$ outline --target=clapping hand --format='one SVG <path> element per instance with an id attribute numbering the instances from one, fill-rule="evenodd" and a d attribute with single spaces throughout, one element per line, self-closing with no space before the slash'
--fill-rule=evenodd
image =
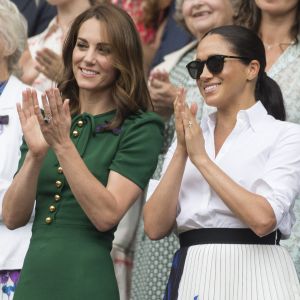
<path id="1" fill-rule="evenodd" d="M 202 131 L 196 119 L 197 110 L 198 108 L 196 103 L 193 103 L 190 107 L 186 104 L 185 100 L 185 96 L 186 92 L 181 87 L 174 103 L 175 122 L 177 137 L 177 142 L 178 146 L 185 148 L 190 159 L 194 164 L 199 160 L 207 156 L 205 148 L 205 144 Z"/>
<path id="2" fill-rule="evenodd" d="M 35 90 L 26 89 L 22 94 L 22 106 L 19 102 L 17 105 L 17 109 L 19 116 L 20 121 L 24 136 L 26 142 L 30 152 L 32 153 L 34 157 L 40 158 L 44 157 L 48 150 L 49 146 L 44 137 L 40 128 L 39 123 L 37 117 L 35 113 L 35 107 L 39 107 L 37 96 L 37 94 Z"/>
<path id="3" fill-rule="evenodd" d="M 162 117 L 169 118 L 173 112 L 173 103 L 176 97 L 177 92 L 178 88 L 171 83 L 169 77 L 168 73 L 166 71 L 155 70 L 150 73 L 148 83 L 149 81 L 149 90 L 152 102 L 156 112 L 162 116 Z"/>
<path id="4" fill-rule="evenodd" d="M 63 73 L 63 62 L 61 56 L 57 54 L 51 50 L 47 48 L 45 48 L 37 52 L 35 58 L 38 63 L 39 64 L 35 67 L 37 71 L 43 73 L 45 76 L 53 81 L 58 82 L 61 80 Z"/>
<path id="5" fill-rule="evenodd" d="M 63 102 L 59 90 L 55 88 L 46 91 L 46 92 L 42 97 L 42 101 L 44 108 L 44 112 L 45 116 L 44 118 L 38 106 L 36 106 L 34 111 L 37 117 L 41 131 L 45 140 L 55 151 L 61 146 L 62 146 L 68 142 L 70 142 L 70 137 L 71 117 L 69 107 L 69 101 L 68 99 Z"/>

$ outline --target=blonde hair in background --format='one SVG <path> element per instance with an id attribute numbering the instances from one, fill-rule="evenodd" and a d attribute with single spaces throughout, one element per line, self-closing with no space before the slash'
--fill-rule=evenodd
<path id="1" fill-rule="evenodd" d="M 176 0 L 175 7 L 174 19 L 175 19 L 178 24 L 182 25 L 185 29 L 189 31 L 187 27 L 186 26 L 183 15 L 182 14 L 182 8 L 183 2 L 186 0 Z M 228 0 L 230 1 L 234 11 L 234 18 L 236 17 L 237 11 L 241 0 Z M 223 1 L 225 0 L 221 0 Z M 200 3 L 200 0 L 199 1 Z"/>
<path id="2" fill-rule="evenodd" d="M 8 54 L 7 57 L 8 70 L 9 74 L 13 74 L 17 76 L 21 75 L 20 69 L 18 67 L 18 62 L 22 54 L 25 49 L 27 42 L 27 23 L 25 19 L 19 11 L 15 4 L 8 0 L 0 0 L 0 33 L 1 37 L 4 41 L 4 51 Z"/>

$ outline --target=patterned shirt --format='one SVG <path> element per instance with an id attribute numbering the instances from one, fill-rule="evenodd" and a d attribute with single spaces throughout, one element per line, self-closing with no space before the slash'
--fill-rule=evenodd
<path id="1" fill-rule="evenodd" d="M 272 66 L 268 72 L 268 75 L 278 83 L 281 89 L 284 98 L 287 117 L 287 121 L 288 121 L 300 124 L 300 80 L 299 82 L 300 74 L 300 41 L 299 43 L 289 46 L 282 54 Z M 287 248 L 292 256 L 299 279 L 300 277 L 300 197 L 295 201 L 294 211 L 296 218 L 296 223 L 293 228 L 291 236 L 288 240 L 284 240 L 280 243 Z"/>

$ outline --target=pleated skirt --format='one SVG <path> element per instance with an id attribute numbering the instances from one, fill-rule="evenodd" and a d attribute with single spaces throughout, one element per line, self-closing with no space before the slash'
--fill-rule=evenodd
<path id="1" fill-rule="evenodd" d="M 298 278 L 292 261 L 287 251 L 284 247 L 277 245 L 220 244 L 204 244 L 181 248 L 175 253 L 171 271 L 165 295 L 164 300 L 274 300 L 300 300 L 300 287 Z"/>

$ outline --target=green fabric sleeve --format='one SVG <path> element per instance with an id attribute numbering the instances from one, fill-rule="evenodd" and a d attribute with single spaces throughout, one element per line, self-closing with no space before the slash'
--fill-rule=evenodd
<path id="1" fill-rule="evenodd" d="M 132 118 L 132 117 L 127 120 L 124 125 L 125 129 L 119 145 L 119 149 L 114 158 L 110 167 L 110 169 L 124 176 L 132 181 L 142 189 L 144 189 L 156 168 L 159 154 L 161 150 L 163 142 L 163 123 L 159 116 L 154 113 L 149 112 L 147 113 L 142 113 Z"/>

